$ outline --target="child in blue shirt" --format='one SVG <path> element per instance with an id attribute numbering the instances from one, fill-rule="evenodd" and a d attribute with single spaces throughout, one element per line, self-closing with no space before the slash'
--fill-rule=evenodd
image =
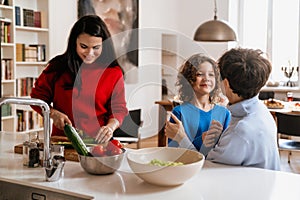
<path id="1" fill-rule="evenodd" d="M 206 155 L 211 148 L 216 144 L 221 134 L 227 127 L 230 121 L 230 113 L 226 107 L 220 104 L 220 82 L 218 69 L 214 60 L 201 54 L 195 54 L 188 59 L 181 67 L 178 77 L 177 85 L 179 88 L 179 98 L 183 103 L 175 107 L 172 112 L 170 122 L 166 121 L 165 133 L 168 138 L 168 146 L 173 147 L 180 147 L 197 150 Z"/>

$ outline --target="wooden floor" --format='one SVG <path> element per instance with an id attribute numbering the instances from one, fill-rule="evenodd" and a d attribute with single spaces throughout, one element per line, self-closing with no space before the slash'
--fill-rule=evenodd
<path id="1" fill-rule="evenodd" d="M 292 154 L 290 163 L 288 163 L 288 152 L 286 151 L 280 153 L 281 157 L 281 171 L 283 171 L 295 173 L 300 174 L 300 152 L 293 152 Z"/>
<path id="2" fill-rule="evenodd" d="M 291 161 L 289 164 L 288 161 L 288 156 L 287 158 L 288 152 L 284 151 L 282 152 L 280 152 L 281 160 L 281 171 L 283 171 L 300 174 L 300 152 L 293 152 L 291 157 Z M 158 147 L 157 136 L 154 136 L 149 138 L 143 139 L 141 141 L 141 148 L 152 147 Z M 132 148 L 136 149 L 137 147 L 137 145 L 133 143 L 134 144 L 129 144 L 124 147 L 130 148 Z"/>

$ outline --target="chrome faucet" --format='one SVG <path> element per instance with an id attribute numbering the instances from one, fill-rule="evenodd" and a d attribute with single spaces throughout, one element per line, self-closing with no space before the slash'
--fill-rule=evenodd
<path id="1" fill-rule="evenodd" d="M 50 110 L 49 106 L 46 102 L 39 99 L 31 98 L 9 97 L 3 97 L 1 98 L 0 99 L 0 107 L 4 104 L 17 104 L 21 105 L 38 106 L 42 109 L 43 118 L 44 132 L 44 140 L 43 159 L 44 157 L 43 163 L 43 167 L 45 167 L 46 173 L 46 180 L 49 181 L 54 181 L 58 180 L 61 176 L 65 161 L 64 157 L 55 156 L 52 160 L 51 158 L 50 145 Z"/>

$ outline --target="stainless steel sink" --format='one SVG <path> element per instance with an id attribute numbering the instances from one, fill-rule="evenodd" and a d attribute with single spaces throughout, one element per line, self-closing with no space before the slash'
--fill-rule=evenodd
<path id="1" fill-rule="evenodd" d="M 39 200 L 87 200 L 94 199 L 94 197 L 80 194 L 71 192 L 69 192 L 57 189 L 45 187 L 44 186 L 36 185 L 30 183 L 26 183 L 19 181 L 7 179 L 0 179 L 0 199 L 3 200 L 17 200 L 22 199 L 26 200 L 30 199 Z"/>

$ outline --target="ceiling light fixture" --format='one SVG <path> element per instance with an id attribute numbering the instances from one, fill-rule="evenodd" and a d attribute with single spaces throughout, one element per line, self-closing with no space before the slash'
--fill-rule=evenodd
<path id="1" fill-rule="evenodd" d="M 215 9 L 214 10 L 214 19 L 206 22 L 200 25 L 196 31 L 194 36 L 194 40 L 196 41 L 215 42 L 220 42 L 235 41 L 237 40 L 236 35 L 233 29 L 225 22 L 217 19 L 217 9 L 216 0 L 214 0 Z"/>

